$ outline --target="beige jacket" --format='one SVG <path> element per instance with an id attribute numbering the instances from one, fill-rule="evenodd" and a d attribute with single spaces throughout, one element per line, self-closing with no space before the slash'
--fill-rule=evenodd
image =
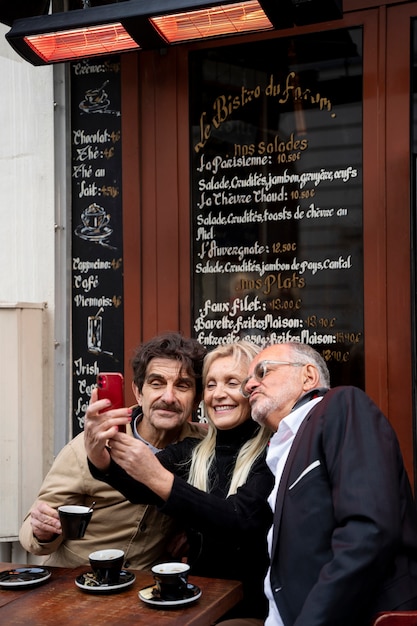
<path id="1" fill-rule="evenodd" d="M 155 506 L 131 504 L 118 492 L 105 483 L 94 479 L 89 470 L 84 445 L 84 432 L 72 440 L 60 451 L 42 485 L 37 499 L 43 500 L 54 508 L 64 504 L 78 504 L 91 505 L 92 501 L 96 502 L 91 520 L 83 539 L 63 541 L 61 536 L 48 543 L 40 543 L 33 535 L 29 511 L 24 520 L 19 535 L 20 543 L 26 551 L 36 555 L 49 555 L 44 562 L 54 566 L 73 567 L 90 563 L 87 556 L 94 550 L 108 548 L 119 548 L 125 552 L 125 567 L 136 569 L 148 569 L 168 556 L 168 544 L 179 529 L 171 518 L 158 512 Z M 184 426 L 179 439 L 190 436 L 202 438 L 206 431 L 201 425 L 187 422 Z"/>

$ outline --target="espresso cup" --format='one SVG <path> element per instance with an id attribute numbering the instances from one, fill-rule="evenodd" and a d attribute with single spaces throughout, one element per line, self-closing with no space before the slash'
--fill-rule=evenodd
<path id="1" fill-rule="evenodd" d="M 93 510 L 91 507 L 78 505 L 65 505 L 58 507 L 58 511 L 62 529 L 62 532 L 64 539 L 82 539 L 84 535 L 92 516 Z"/>
<path id="2" fill-rule="evenodd" d="M 89 554 L 89 560 L 92 570 L 97 581 L 103 584 L 117 584 L 119 581 L 124 559 L 124 552 L 119 549 L 102 549 Z"/>
<path id="3" fill-rule="evenodd" d="M 180 562 L 167 562 L 153 566 L 152 571 L 155 582 L 156 591 L 160 598 L 164 600 L 179 600 L 184 598 L 187 592 L 188 578 L 190 567 L 188 564 Z"/>

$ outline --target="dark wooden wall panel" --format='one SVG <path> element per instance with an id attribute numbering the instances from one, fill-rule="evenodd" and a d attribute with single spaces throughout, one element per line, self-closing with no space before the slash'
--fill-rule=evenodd
<path id="1" fill-rule="evenodd" d="M 143 232 L 142 247 L 143 269 L 143 337 L 148 338 L 158 332 L 169 330 L 177 330 L 179 326 L 179 308 L 178 304 L 179 282 L 179 254 L 178 175 L 176 50 L 172 48 L 165 53 L 151 52 L 142 55 L 140 65 L 141 87 L 141 134 L 142 216 Z"/>
<path id="2" fill-rule="evenodd" d="M 365 349 L 366 391 L 386 414 L 388 410 L 387 345 L 380 337 L 386 337 L 387 330 L 386 253 L 386 198 L 384 182 L 385 178 L 385 112 L 384 97 L 385 71 L 379 43 L 378 26 L 379 17 L 377 10 L 361 15 L 360 21 L 364 26 L 364 57 L 365 61 L 363 78 L 364 90 L 364 121 L 363 125 L 364 175 L 363 197 L 364 207 L 364 278 L 365 310 Z M 354 15 L 348 17 L 355 19 Z"/>
<path id="3" fill-rule="evenodd" d="M 142 53 L 140 57 L 139 67 L 140 93 L 140 142 L 141 164 L 140 174 L 141 178 L 141 218 L 142 228 L 141 247 L 142 269 L 142 283 L 141 304 L 143 312 L 142 327 L 142 340 L 146 340 L 157 332 L 158 308 L 157 292 L 158 284 L 157 259 L 157 198 L 156 194 L 157 184 L 157 159 L 158 147 L 155 140 L 157 119 L 156 104 L 156 93 L 154 63 L 154 53 Z"/>
<path id="4" fill-rule="evenodd" d="M 122 78 L 122 133 L 123 141 L 122 145 L 123 223 L 124 251 L 124 322 L 125 358 L 124 369 L 126 381 L 126 402 L 130 404 L 134 402 L 134 397 L 131 391 L 130 361 L 133 348 L 142 341 L 142 273 L 141 250 L 141 203 L 140 198 L 142 183 L 140 173 L 140 142 L 138 74 L 139 56 L 135 54 L 127 54 L 121 56 Z"/>
<path id="5" fill-rule="evenodd" d="M 413 468 L 413 421 L 412 392 L 412 339 L 410 291 L 411 236 L 410 231 L 410 50 L 410 18 L 417 15 L 417 2 L 410 5 L 387 9 L 387 44 L 385 50 L 387 62 L 386 92 L 387 96 L 386 153 L 386 169 L 385 173 L 387 212 L 387 242 L 386 246 L 387 288 L 387 325 L 389 399 L 388 414 L 397 432 L 410 476 Z"/>

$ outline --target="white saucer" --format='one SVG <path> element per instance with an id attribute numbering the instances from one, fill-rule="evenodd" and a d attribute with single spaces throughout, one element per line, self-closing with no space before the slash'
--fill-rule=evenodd
<path id="1" fill-rule="evenodd" d="M 196 586 L 189 583 L 188 585 L 189 597 L 184 598 L 177 600 L 164 600 L 153 594 L 155 588 L 154 584 L 139 591 L 138 595 L 140 599 L 146 603 L 154 606 L 165 607 L 180 606 L 188 604 L 193 602 L 202 596 L 202 592 L 200 588 Z"/>
<path id="2" fill-rule="evenodd" d="M 30 586 L 39 584 L 49 579 L 52 573 L 48 569 L 41 567 L 21 567 L 0 572 L 0 587 L 5 588 L 13 588 Z"/>
<path id="3" fill-rule="evenodd" d="M 120 574 L 119 581 L 111 584 L 107 583 L 101 583 L 96 580 L 94 574 L 91 572 L 87 572 L 78 576 L 75 580 L 76 586 L 85 591 L 93 593 L 112 593 L 126 588 L 132 585 L 135 580 L 135 575 L 127 570 L 122 570 Z"/>

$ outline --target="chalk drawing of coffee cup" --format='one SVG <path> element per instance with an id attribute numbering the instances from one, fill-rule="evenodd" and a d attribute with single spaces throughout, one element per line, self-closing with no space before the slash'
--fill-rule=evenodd
<path id="1" fill-rule="evenodd" d="M 81 217 L 82 222 L 85 228 L 97 231 L 102 229 L 109 223 L 110 219 L 110 215 L 106 213 L 105 209 L 96 203 L 92 203 L 82 212 Z"/>
<path id="2" fill-rule="evenodd" d="M 106 81 L 101 87 L 93 89 L 89 89 L 85 92 L 84 96 L 84 100 L 80 104 L 80 108 L 85 111 L 91 113 L 105 110 L 109 106 L 110 102 L 107 94 L 104 88 L 108 83 L 110 81 Z"/>
<path id="3" fill-rule="evenodd" d="M 103 103 L 106 99 L 108 97 L 106 92 L 101 88 L 97 89 L 90 89 L 85 92 L 85 99 L 88 103 L 93 104 L 99 104 Z"/>
<path id="4" fill-rule="evenodd" d="M 77 236 L 84 240 L 98 244 L 110 249 L 115 250 L 116 248 L 108 243 L 108 239 L 114 230 L 108 226 L 111 217 L 102 206 L 95 203 L 92 203 L 81 212 L 81 223 L 76 228 L 74 232 Z"/>

